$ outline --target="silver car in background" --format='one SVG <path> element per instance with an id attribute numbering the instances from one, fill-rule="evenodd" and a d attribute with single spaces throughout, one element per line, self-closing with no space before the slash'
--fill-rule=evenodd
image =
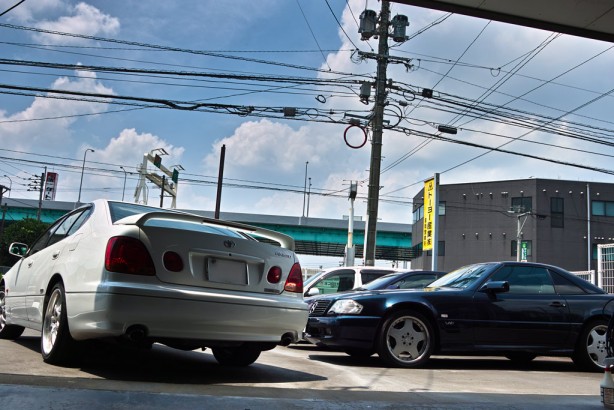
<path id="1" fill-rule="evenodd" d="M 145 346 L 158 343 L 185 350 L 210 348 L 219 364 L 241 366 L 252 364 L 263 351 L 298 341 L 307 319 L 307 306 L 303 299 L 303 280 L 292 238 L 270 230 L 130 203 L 98 200 L 72 211 L 58 220 L 29 248 L 23 243 L 10 244 L 9 253 L 22 257 L 0 280 L 0 339 L 16 339 L 27 328 L 41 331 L 41 353 L 46 363 L 61 364 L 70 360 L 75 342 L 91 339 L 114 338 Z M 268 243 L 257 241 L 263 237 Z"/>

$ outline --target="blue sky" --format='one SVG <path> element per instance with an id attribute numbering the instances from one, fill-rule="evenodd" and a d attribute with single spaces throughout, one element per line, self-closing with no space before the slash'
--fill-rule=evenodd
<path id="1" fill-rule="evenodd" d="M 354 150 L 343 141 L 347 122 L 342 113 L 367 113 L 373 106 L 362 104 L 355 94 L 359 87 L 304 85 L 224 79 L 167 77 L 0 64 L 2 85 L 154 99 L 231 104 L 241 107 L 298 107 L 313 113 L 335 112 L 335 124 L 316 122 L 308 115 L 295 120 L 206 112 L 136 107 L 106 103 L 45 98 L 42 90 L 39 96 L 0 93 L 0 183 L 12 186 L 11 198 L 37 198 L 37 193 L 27 190 L 27 179 L 42 172 L 44 164 L 59 175 L 57 200 L 76 201 L 84 151 L 89 148 L 81 198 L 83 202 L 98 197 L 122 199 L 124 175 L 120 165 L 128 171 L 125 197 L 131 200 L 137 182 L 136 169 L 146 151 L 163 147 L 170 155 L 163 157 L 164 166 L 182 165 L 177 204 L 179 208 L 214 210 L 220 146 L 227 146 L 221 211 L 302 216 L 306 162 L 311 185 L 309 217 L 338 218 L 348 214 L 349 201 L 343 196 L 352 181 L 361 181 L 355 215 L 364 215 L 371 144 Z M 612 170 L 613 115 L 614 55 L 612 44 L 392 3 L 392 13 L 408 16 L 410 41 L 392 46 L 391 55 L 410 59 L 410 68 L 391 63 L 387 75 L 406 92 L 390 95 L 387 119 L 403 128 L 384 131 L 379 220 L 411 223 L 412 199 L 423 181 L 438 171 L 442 184 L 530 177 L 612 182 L 612 174 L 580 168 L 589 167 Z M 361 41 L 356 20 L 365 6 L 379 12 L 380 3 L 372 0 L 320 0 L 132 1 L 28 0 L 0 18 L 0 47 L 2 59 L 78 65 L 247 75 L 255 77 L 290 76 L 310 79 L 361 80 L 374 78 L 374 61 L 352 58 L 352 50 L 370 51 L 377 48 L 377 40 Z M 550 160 L 493 152 L 484 149 L 428 139 L 439 123 L 459 127 L 458 134 L 443 136 L 494 148 L 521 136 L 533 142 L 513 141 L 501 149 Z M 434 88 L 437 101 L 423 101 L 419 94 L 423 88 Z M 170 51 L 133 45 L 146 44 L 184 50 Z M 78 33 L 88 38 L 54 35 L 49 32 Z M 352 143 L 361 137 L 354 128 L 347 135 Z M 158 204 L 158 192 L 151 190 L 149 204 Z M 531 130 L 539 120 L 550 131 Z M 511 125 L 512 120 L 534 125 L 528 128 Z M 211 57 L 202 51 L 243 58 Z M 1 0 L 0 12 L 16 2 Z M 474 104 L 473 111 L 458 111 Z M 577 163 L 580 167 L 551 162 Z M 494 122 L 483 118 L 492 114 Z"/>

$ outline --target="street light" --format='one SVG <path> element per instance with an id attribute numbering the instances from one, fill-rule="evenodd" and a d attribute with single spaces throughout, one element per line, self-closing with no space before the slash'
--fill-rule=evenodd
<path id="1" fill-rule="evenodd" d="M 6 175 L 2 175 L 5 177 L 9 179 L 10 183 L 9 189 L 9 193 L 8 196 L 10 197 L 12 189 L 12 180 L 9 176 L 5 174 Z"/>
<path id="2" fill-rule="evenodd" d="M 95 152 L 94 149 L 89 148 L 85 150 L 83 158 L 82 168 L 80 184 L 79 190 L 77 203 L 80 203 L 81 194 L 83 179 L 84 174 L 84 170 L 86 158 L 87 153 L 91 151 L 91 152 Z"/>
<path id="3" fill-rule="evenodd" d="M 122 193 L 122 201 L 124 201 L 125 191 L 126 181 L 127 173 L 123 166 L 121 166 L 119 167 L 123 170 L 124 174 L 123 190 Z"/>
<path id="4" fill-rule="evenodd" d="M 528 216 L 532 215 L 532 211 L 523 211 L 522 206 L 517 209 L 512 209 L 508 211 L 508 213 L 515 214 L 517 218 L 516 246 L 517 260 L 519 263 L 522 259 L 521 256 L 522 234 L 522 230 L 526 221 Z M 521 218 L 525 218 L 521 223 Z"/>

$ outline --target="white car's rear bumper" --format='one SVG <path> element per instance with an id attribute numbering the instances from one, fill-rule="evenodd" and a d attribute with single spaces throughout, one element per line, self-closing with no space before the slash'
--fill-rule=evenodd
<path id="1" fill-rule="evenodd" d="M 152 286 L 143 288 L 141 283 L 132 288 L 129 283 L 120 285 L 114 283 L 95 293 L 68 293 L 66 297 L 69 327 L 72 337 L 77 340 L 121 336 L 132 326 L 143 326 L 149 338 L 171 338 L 192 340 L 252 342 L 280 342 L 282 337 L 290 335 L 298 342 L 307 321 L 307 304 L 295 297 L 282 295 L 254 295 L 249 293 L 194 290 L 187 288 L 175 288 L 163 286 Z"/>

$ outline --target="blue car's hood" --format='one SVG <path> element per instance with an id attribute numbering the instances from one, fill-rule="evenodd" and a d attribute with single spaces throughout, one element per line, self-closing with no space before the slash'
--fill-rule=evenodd
<path id="1" fill-rule="evenodd" d="M 350 291 L 325 295 L 318 295 L 304 299 L 308 304 L 316 300 L 332 300 L 351 299 L 358 300 L 364 298 L 369 298 L 378 295 L 384 295 L 393 293 L 396 294 L 410 294 L 418 297 L 433 293 L 434 292 L 451 292 L 456 293 L 464 290 L 465 289 L 453 288 L 426 288 L 422 289 L 410 289 L 402 290 L 394 289 L 372 290 Z"/>

